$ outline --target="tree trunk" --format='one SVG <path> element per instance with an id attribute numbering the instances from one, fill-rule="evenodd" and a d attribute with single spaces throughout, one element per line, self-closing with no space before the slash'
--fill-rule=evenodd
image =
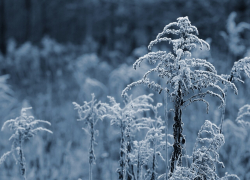
<path id="1" fill-rule="evenodd" d="M 0 50 L 4 56 L 5 54 L 6 56 L 7 51 L 6 42 L 6 26 L 5 11 L 5 0 L 0 0 Z"/>
<path id="2" fill-rule="evenodd" d="M 46 15 L 47 13 L 47 8 L 48 4 L 47 6 L 46 3 L 48 1 L 44 0 L 40 0 L 41 2 L 40 7 L 41 5 L 41 24 L 42 28 L 41 26 L 42 29 L 41 33 L 41 37 L 46 36 L 44 35 L 48 34 L 47 19 Z"/>
<path id="3" fill-rule="evenodd" d="M 184 139 L 182 133 L 183 128 L 182 127 L 182 121 L 181 117 L 182 113 L 181 108 L 183 101 L 182 93 L 179 84 L 179 90 L 178 88 L 177 94 L 175 98 L 175 111 L 174 122 L 175 122 L 173 126 L 174 146 L 173 144 L 174 150 L 171 157 L 171 173 L 175 172 L 174 171 L 175 165 L 176 161 L 177 163 L 176 165 L 181 166 L 182 162 L 181 163 L 182 153 L 182 147 L 181 143 L 184 143 Z"/>
<path id="4" fill-rule="evenodd" d="M 18 153 L 19 157 L 19 167 L 20 173 L 24 180 L 26 180 L 26 174 L 25 163 L 25 159 L 23 153 L 22 146 L 22 142 L 20 134 L 19 136 L 19 143 L 18 141 L 19 145 L 19 153 L 18 151 L 19 155 Z"/>
<path id="5" fill-rule="evenodd" d="M 90 142 L 89 157 L 89 180 L 92 180 L 92 165 L 95 160 L 94 149 L 94 139 L 95 141 L 94 136 L 94 122 L 91 122 L 90 125 L 91 130 L 90 128 L 91 133 Z"/>
<path id="6" fill-rule="evenodd" d="M 31 29 L 30 23 L 30 19 L 32 15 L 31 14 L 31 0 L 25 0 L 25 4 L 26 16 L 26 28 L 25 39 L 23 40 L 28 41 L 30 37 L 30 31 L 31 33 L 30 29 Z"/>
<path id="7" fill-rule="evenodd" d="M 137 180 L 141 179 L 140 178 L 140 142 L 139 145 L 138 153 L 137 162 Z"/>
<path id="8" fill-rule="evenodd" d="M 157 179 L 156 174 L 156 147 L 157 141 L 156 143 L 154 139 L 153 146 L 154 149 L 153 156 L 152 169 L 152 173 L 151 178 L 150 180 L 155 180 Z"/>
<path id="9" fill-rule="evenodd" d="M 127 174 L 127 180 L 133 180 L 135 176 L 134 173 L 133 164 L 131 163 L 131 159 L 129 157 L 129 153 L 133 152 L 132 151 L 132 140 L 130 136 L 131 132 L 131 125 L 130 125 L 131 123 L 129 122 L 127 127 L 126 130 L 126 142 L 127 140 L 126 147 L 126 160 L 128 169 Z M 131 119 L 128 121 L 132 121 Z"/>
<path id="10" fill-rule="evenodd" d="M 168 113 L 167 108 L 167 93 L 168 92 L 164 91 L 164 104 L 165 102 L 164 106 L 165 105 L 164 109 L 165 117 L 165 133 L 166 149 L 166 172 L 165 170 L 166 176 L 166 180 L 168 180 L 169 167 L 168 164 L 168 115 L 167 111 Z"/>
<path id="11" fill-rule="evenodd" d="M 120 167 L 117 171 L 119 176 L 119 180 L 124 180 L 125 178 L 125 158 L 124 160 L 125 153 L 123 152 L 125 140 L 124 135 L 124 126 L 125 125 L 121 124 L 121 138 L 120 153 L 120 162 L 119 160 Z"/>

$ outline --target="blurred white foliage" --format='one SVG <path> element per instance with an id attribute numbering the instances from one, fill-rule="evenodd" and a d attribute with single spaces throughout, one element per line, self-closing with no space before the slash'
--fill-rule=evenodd
<path id="1" fill-rule="evenodd" d="M 118 102 L 122 102 L 121 93 L 122 91 L 127 85 L 128 84 L 138 79 L 143 75 L 145 71 L 148 67 L 147 65 L 143 66 L 140 70 L 136 71 L 126 64 L 122 64 L 116 69 L 111 72 L 109 77 L 108 84 L 109 82 L 108 88 L 109 86 L 109 94 L 113 94 L 111 95 L 114 96 Z M 133 96 L 136 97 L 142 94 L 146 94 L 148 92 L 146 92 L 144 87 L 137 87 L 135 91 L 133 91 Z"/>
<path id="2" fill-rule="evenodd" d="M 93 53 L 89 54 L 84 54 L 76 59 L 76 68 L 80 70 L 82 73 L 86 73 L 86 71 L 90 70 L 97 67 L 99 62 L 99 59 L 97 55 Z"/>
<path id="3" fill-rule="evenodd" d="M 49 55 L 56 54 L 63 54 L 65 52 L 66 48 L 66 47 L 52 39 L 47 36 L 46 36 L 42 39 L 41 43 L 43 47 L 43 48 L 40 52 L 43 57 L 48 57 Z"/>
<path id="4" fill-rule="evenodd" d="M 234 12 L 231 12 L 227 20 L 227 24 L 226 29 L 227 29 L 227 33 L 223 31 L 221 32 L 220 33 L 220 34 L 224 39 L 227 44 L 230 51 L 232 53 L 235 55 L 242 55 L 246 49 L 246 47 L 243 40 L 240 36 L 240 32 L 241 33 L 245 30 L 250 30 L 250 25 L 249 23 L 241 22 L 237 25 L 236 26 L 235 19 L 238 13 Z"/>
<path id="5" fill-rule="evenodd" d="M 107 94 L 107 88 L 104 84 L 99 81 L 95 79 L 89 78 L 87 77 L 85 80 L 84 84 L 80 85 L 81 89 L 79 93 L 83 93 L 82 94 L 85 99 L 88 99 L 88 96 L 93 93 L 94 93 L 97 98 L 103 97 L 103 96 Z M 79 94 L 80 96 L 81 98 L 81 94 Z"/>
<path id="6" fill-rule="evenodd" d="M 4 75 L 0 76 L 0 101 L 10 100 L 8 99 L 10 99 L 12 94 L 13 94 L 13 92 L 10 87 L 7 83 L 8 78 L 9 80 L 9 75 Z"/>
<path id="7" fill-rule="evenodd" d="M 96 75 L 98 79 L 102 79 L 101 76 L 106 76 L 110 68 L 111 67 L 107 64 L 103 62 L 101 62 L 96 54 L 92 53 L 93 54 L 85 54 L 81 56 L 76 59 L 74 74 L 76 80 L 80 87 L 78 98 L 82 98 L 87 99 L 90 95 L 90 94 L 94 93 L 97 98 L 102 97 L 107 94 L 107 87 L 101 82 L 94 78 Z"/>
<path id="8" fill-rule="evenodd" d="M 250 157 L 249 148 L 250 144 L 248 128 L 237 125 L 236 123 L 230 120 L 226 120 L 223 125 L 223 133 L 225 137 L 226 142 L 222 148 L 221 147 L 220 154 L 221 158 L 222 158 L 228 172 L 232 172 L 236 174 L 242 179 L 248 179 L 249 177 L 250 164 L 248 160 Z"/>
<path id="9" fill-rule="evenodd" d="M 133 56 L 137 57 L 137 58 L 142 56 L 148 52 L 148 50 L 146 46 L 143 46 L 139 47 L 133 50 L 132 55 L 133 53 Z"/>
<path id="10" fill-rule="evenodd" d="M 246 126 L 250 126 L 250 105 L 248 104 L 245 105 L 239 109 L 238 115 L 236 121 L 236 122 L 240 124 L 244 127 Z"/>

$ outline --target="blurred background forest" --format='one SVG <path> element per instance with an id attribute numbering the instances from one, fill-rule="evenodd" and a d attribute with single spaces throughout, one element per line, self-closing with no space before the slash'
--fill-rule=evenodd
<path id="1" fill-rule="evenodd" d="M 48 128 L 53 131 L 54 135 L 43 133 L 24 144 L 27 166 L 27 179 L 36 180 L 76 179 L 81 178 L 85 180 L 88 176 L 88 135 L 80 128 L 84 125 L 76 121 L 78 116 L 72 104 L 73 100 L 80 104 L 91 99 L 91 93 L 95 93 L 96 97 L 103 102 L 107 102 L 107 95 L 115 97 L 117 101 L 122 103 L 121 93 L 127 84 L 140 79 L 150 66 L 146 63 L 139 69 L 135 71 L 132 66 L 134 61 L 148 52 L 147 46 L 168 23 L 173 22 L 179 17 L 188 16 L 193 25 L 199 29 L 199 38 L 206 40 L 211 46 L 211 51 L 193 51 L 193 57 L 205 58 L 215 66 L 219 74 L 225 74 L 229 73 L 234 62 L 246 56 L 250 56 L 250 27 L 242 26 L 242 22 L 250 23 L 250 0 L 244 0 L 141 0 L 0 0 L 0 100 L 0 126 L 9 119 L 19 116 L 22 107 L 33 107 L 30 113 L 38 119 L 43 119 L 51 122 L 52 126 Z M 250 80 L 243 76 L 244 84 L 236 84 L 239 91 L 238 97 L 229 90 L 226 109 L 226 120 L 224 126 L 226 144 L 222 147 L 220 159 L 225 163 L 226 169 L 219 168 L 219 173 L 224 175 L 225 171 L 236 174 L 243 179 L 250 179 L 250 145 L 249 130 L 243 128 L 235 123 L 239 108 L 250 101 Z M 96 151 L 97 161 L 94 167 L 94 180 L 117 180 L 116 168 L 118 167 L 120 138 L 116 127 L 111 127 L 109 121 L 105 120 L 98 123 L 99 135 L 97 142 Z M 184 131 L 187 141 L 187 153 L 191 154 L 197 133 L 206 118 L 219 125 L 221 113 L 218 108 L 219 102 L 210 100 L 210 113 L 206 114 L 205 106 L 198 103 L 187 108 L 184 112 L 183 120 L 185 124 Z M 18 169 L 13 159 L 9 158 L 0 167 L 0 180 L 18 180 Z M 10 131 L 0 131 L 0 156 L 10 148 L 11 144 L 8 140 L 10 136 Z M 147 87 L 141 86 L 133 89 L 130 93 L 135 97 L 142 94 L 153 93 Z M 162 43 L 152 51 L 161 50 L 169 51 L 172 46 Z M 163 96 L 154 93 L 155 103 L 163 101 Z M 164 172 L 164 164 L 159 160 L 159 174 Z M 171 133 L 173 113 L 169 113 L 170 122 L 169 127 Z M 160 114 L 164 116 L 164 112 L 162 107 Z"/>

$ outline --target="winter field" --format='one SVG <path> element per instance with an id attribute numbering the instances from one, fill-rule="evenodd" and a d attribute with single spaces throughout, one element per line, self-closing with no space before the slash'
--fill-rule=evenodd
<path id="1" fill-rule="evenodd" d="M 120 0 L 55 0 L 51 1 L 41 0 L 0 0 L 0 128 L 0 180 L 159 180 L 250 180 L 250 27 L 250 1 L 216 0 L 201 1 L 193 0 L 132 0 L 128 1 Z"/>

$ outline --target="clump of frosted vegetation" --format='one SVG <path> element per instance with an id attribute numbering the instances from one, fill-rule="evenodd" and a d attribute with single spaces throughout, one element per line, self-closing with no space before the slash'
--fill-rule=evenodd
<path id="1" fill-rule="evenodd" d="M 224 177 L 219 177 L 216 172 L 216 166 L 217 164 L 224 168 L 224 164 L 219 160 L 219 150 L 225 142 L 224 135 L 220 133 L 220 129 L 217 125 L 213 123 L 208 120 L 206 120 L 199 131 L 197 139 L 193 150 L 192 157 L 185 155 L 183 158 L 192 159 L 192 163 L 191 163 L 190 167 L 185 167 L 177 166 L 175 170 L 170 179 L 171 180 L 180 180 L 184 179 L 191 180 L 205 180 L 209 179 L 214 180 L 222 180 L 235 179 L 239 180 L 239 177 L 237 175 L 231 174 L 226 173 Z"/>
<path id="2" fill-rule="evenodd" d="M 136 175 L 135 175 L 138 180 L 144 179 L 143 178 L 143 168 L 148 164 L 149 158 L 152 153 L 152 149 L 150 147 L 150 142 L 147 140 L 143 140 L 139 141 L 133 141 L 133 150 L 129 155 L 130 160 L 131 158 L 131 163 L 135 168 L 136 166 Z"/>
<path id="3" fill-rule="evenodd" d="M 11 150 L 5 153 L 0 159 L 0 164 L 4 162 L 11 153 L 13 157 L 16 162 L 16 164 L 19 164 L 19 167 L 20 173 L 24 180 L 26 180 L 26 174 L 25 159 L 23 151 L 23 142 L 33 137 L 37 134 L 38 131 L 44 131 L 48 132 L 52 134 L 52 131 L 43 127 L 37 127 L 35 126 L 39 123 L 44 123 L 50 125 L 51 125 L 51 123 L 47 121 L 35 119 L 33 116 L 28 116 L 26 113 L 27 109 L 28 110 L 32 108 L 22 108 L 21 112 L 21 116 L 17 117 L 16 119 L 12 119 L 8 120 L 4 123 L 2 127 L 2 131 L 8 127 L 11 131 L 15 131 L 14 132 L 9 139 L 12 143 Z"/>
<path id="4" fill-rule="evenodd" d="M 234 63 L 234 64 L 229 75 L 228 74 L 226 75 L 224 74 L 221 76 L 231 82 L 235 82 L 240 81 L 238 82 L 244 83 L 244 81 L 242 79 L 241 74 L 243 71 L 245 75 L 249 78 L 250 78 L 250 57 L 247 57 L 243 58 L 235 62 Z"/>
<path id="5" fill-rule="evenodd" d="M 214 179 L 218 179 L 218 175 L 216 173 L 216 165 L 217 163 L 221 165 L 224 169 L 224 165 L 223 163 L 219 161 L 219 156 L 218 152 L 220 148 L 225 142 L 224 135 L 220 133 L 220 129 L 213 123 L 209 122 L 211 121 L 206 120 L 204 124 L 201 128 L 198 134 L 193 152 L 193 168 L 201 179 L 207 179 L 209 178 Z"/>
<path id="6" fill-rule="evenodd" d="M 246 126 L 250 126 L 250 105 L 248 104 L 245 105 L 239 109 L 238 116 L 236 120 L 236 122 L 237 122 L 242 125 L 244 126 L 248 125 Z"/>
<path id="7" fill-rule="evenodd" d="M 148 118 L 146 122 L 148 123 L 148 130 L 146 134 L 145 138 L 151 145 L 151 152 L 149 157 L 153 158 L 152 159 L 149 165 L 149 167 L 152 167 L 148 170 L 147 175 L 148 179 L 152 180 L 156 180 L 158 176 L 157 170 L 158 166 L 157 157 L 158 155 L 164 162 L 165 160 L 162 155 L 161 151 L 165 148 L 167 148 L 169 147 L 166 147 L 166 143 L 164 140 L 165 135 L 163 132 L 163 131 L 165 128 L 164 122 L 161 117 L 161 116 L 158 115 L 158 108 L 162 106 L 161 102 L 156 104 L 158 105 L 154 106 L 152 104 L 151 109 L 152 109 L 154 114 L 154 119 Z"/>
<path id="8" fill-rule="evenodd" d="M 204 99 L 208 95 L 218 98 L 221 102 L 220 107 L 225 107 L 225 93 L 221 87 L 223 85 L 232 88 L 237 95 L 238 91 L 236 86 L 230 81 L 222 75 L 218 75 L 215 67 L 204 59 L 195 58 L 191 58 L 192 55 L 191 50 L 197 48 L 197 44 L 202 50 L 204 46 L 209 50 L 210 48 L 208 43 L 197 37 L 198 31 L 196 27 L 191 25 L 191 23 L 187 17 L 181 17 L 177 19 L 178 20 L 165 26 L 162 32 L 158 34 L 155 40 L 151 41 L 148 47 L 150 51 L 155 44 L 162 42 L 168 42 L 173 45 L 173 51 L 168 53 L 164 51 L 151 52 L 138 59 L 133 66 L 135 70 L 141 63 L 146 60 L 151 64 L 156 64 L 155 68 L 153 68 L 146 72 L 141 80 L 132 83 L 123 90 L 122 96 L 135 85 L 144 84 L 156 91 L 160 94 L 164 89 L 164 100 L 168 94 L 174 105 L 174 114 L 173 137 L 174 137 L 173 152 L 171 158 L 169 177 L 172 175 L 176 166 L 181 166 L 182 162 L 182 156 L 183 146 L 186 141 L 183 133 L 182 111 L 188 106 L 194 102 L 204 102 L 207 107 L 207 113 L 209 108 L 209 103 Z M 165 81 L 166 85 L 163 86 L 149 79 L 151 73 L 156 73 L 159 77 Z M 179 35 L 178 39 L 169 38 L 164 36 L 170 34 Z M 167 133 L 165 133 L 165 138 L 167 141 Z M 169 29 L 175 27 L 178 29 Z M 191 92 L 193 95 L 189 96 Z M 168 163 L 167 159 L 165 163 Z"/>
<path id="9" fill-rule="evenodd" d="M 89 180 L 92 180 L 92 167 L 95 162 L 94 144 L 96 144 L 96 137 L 98 134 L 98 130 L 95 129 L 95 126 L 99 120 L 103 120 L 104 115 L 106 112 L 105 104 L 101 103 L 101 101 L 97 102 L 97 101 L 94 94 L 91 94 L 92 98 L 91 101 L 88 102 L 84 101 L 84 105 L 81 106 L 75 102 L 73 102 L 73 106 L 74 105 L 76 110 L 78 110 L 78 114 L 80 118 L 79 117 L 78 121 L 83 121 L 87 126 L 87 128 L 83 127 L 82 129 L 88 134 L 90 135 L 89 155 Z"/>
<path id="10" fill-rule="evenodd" d="M 132 97 L 127 95 L 124 101 L 125 105 L 124 108 L 120 107 L 120 103 L 117 103 L 113 97 L 108 97 L 110 101 L 110 105 L 107 105 L 108 113 L 104 116 L 111 120 L 111 125 L 118 126 L 120 130 L 121 141 L 120 144 L 120 156 L 119 167 L 117 170 L 119 177 L 119 179 L 124 180 L 131 179 L 135 178 L 134 169 L 134 161 L 132 157 L 131 153 L 133 153 L 133 137 L 136 130 L 144 129 L 147 128 L 147 123 L 145 122 L 147 118 L 141 117 L 143 112 L 149 111 L 151 104 L 149 103 L 153 102 L 152 96 L 154 94 L 142 95 L 136 98 L 132 99 Z M 147 146 L 147 142 L 140 145 L 143 146 Z M 141 161 L 145 161 L 145 159 Z"/>
<path id="11" fill-rule="evenodd" d="M 243 40 L 240 36 L 240 32 L 241 33 L 245 30 L 250 30 L 250 24 L 245 22 L 241 22 L 237 25 L 236 26 L 235 20 L 237 13 L 235 12 L 231 12 L 233 13 L 230 13 L 229 17 L 228 17 L 226 29 L 227 29 L 227 33 L 223 31 L 221 32 L 220 33 L 220 34 L 224 39 L 231 53 L 236 56 L 241 55 L 243 54 L 246 48 L 244 44 L 243 43 L 242 44 Z"/>
<path id="12" fill-rule="evenodd" d="M 144 176 L 146 178 L 144 179 L 156 180 L 158 176 L 157 170 L 158 164 L 157 159 L 158 155 L 164 162 L 165 160 L 162 155 L 161 151 L 165 148 L 165 143 L 164 139 L 165 135 L 163 132 L 164 128 L 165 130 L 164 122 L 158 114 L 158 108 L 162 106 L 162 104 L 158 102 L 156 106 L 150 105 L 150 109 L 152 110 L 154 114 L 154 118 L 149 117 L 145 117 L 143 118 L 141 123 L 144 123 L 144 129 L 148 130 L 145 136 L 145 139 L 138 141 L 136 140 L 132 143 L 134 144 L 133 149 L 133 150 L 130 154 L 130 158 L 132 159 L 132 163 L 136 169 L 136 176 L 138 180 L 142 180 Z M 147 165 L 148 168 L 146 174 L 143 176 L 144 173 L 143 170 Z"/>

